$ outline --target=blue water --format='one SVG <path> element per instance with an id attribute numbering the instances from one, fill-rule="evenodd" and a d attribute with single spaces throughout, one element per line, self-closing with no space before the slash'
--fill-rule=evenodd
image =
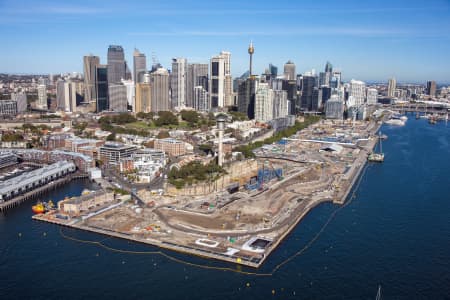
<path id="1" fill-rule="evenodd" d="M 429 125 L 425 120 L 417 120 L 411 115 L 405 127 L 383 127 L 382 131 L 390 137 L 382 145 L 386 155 L 384 164 L 368 164 L 352 202 L 338 212 L 313 245 L 270 277 L 257 277 L 222 271 L 199 269 L 170 261 L 163 257 L 147 254 L 128 254 L 113 252 L 92 244 L 82 244 L 65 239 L 60 234 L 61 227 L 31 220 L 31 201 L 0 216 L 0 299 L 130 299 L 374 299 L 379 283 L 382 287 L 383 299 L 450 299 L 450 124 Z M 310 213 L 271 256 L 268 261 L 258 272 L 270 272 L 273 267 L 300 249 L 313 238 L 338 206 L 324 203 Z M 64 233 L 83 239 L 98 241 L 106 239 L 103 243 L 118 249 L 150 251 L 156 248 L 70 229 L 63 229 Z M 75 182 L 48 195 L 49 199 L 58 200 L 67 195 L 79 195 L 84 184 Z M 179 258 L 196 263 L 237 268 L 233 265 L 167 252 Z"/>

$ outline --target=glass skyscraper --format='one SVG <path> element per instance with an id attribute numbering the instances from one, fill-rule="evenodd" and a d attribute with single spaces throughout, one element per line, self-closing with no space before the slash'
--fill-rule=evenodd
<path id="1" fill-rule="evenodd" d="M 95 83 L 96 89 L 97 98 L 96 107 L 96 111 L 99 112 L 110 109 L 109 108 L 108 97 L 108 70 L 107 66 L 103 65 L 98 65 L 96 69 L 96 85 Z"/>
<path id="2" fill-rule="evenodd" d="M 124 58 L 124 51 L 122 46 L 115 45 L 111 45 L 108 49 L 107 58 L 107 62 L 108 70 L 107 74 L 108 78 L 107 78 L 109 83 L 117 83 L 121 82 L 121 79 L 126 79 L 126 66 Z"/>

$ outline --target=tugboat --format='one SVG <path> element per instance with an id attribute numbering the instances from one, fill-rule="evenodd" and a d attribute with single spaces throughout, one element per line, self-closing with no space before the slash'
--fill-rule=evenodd
<path id="1" fill-rule="evenodd" d="M 47 211 L 54 210 L 55 207 L 53 202 L 51 201 L 53 200 L 50 200 L 46 203 L 41 201 L 37 202 L 37 204 L 32 206 L 32 211 L 36 214 L 42 214 L 46 212 Z"/>
<path id="2" fill-rule="evenodd" d="M 379 153 L 377 153 L 373 152 L 369 154 L 368 159 L 369 161 L 374 162 L 383 162 L 384 160 L 384 154 L 382 151 L 382 140 L 381 131 L 380 134 L 378 136 L 379 142 L 379 146 L 380 148 Z"/>
<path id="3" fill-rule="evenodd" d="M 32 211 L 36 214 L 43 214 L 45 211 L 45 207 L 43 203 L 42 202 L 38 202 L 36 205 L 32 206 Z"/>

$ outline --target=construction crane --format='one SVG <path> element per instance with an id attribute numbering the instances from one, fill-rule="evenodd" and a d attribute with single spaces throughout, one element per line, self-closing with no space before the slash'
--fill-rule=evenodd
<path id="1" fill-rule="evenodd" d="M 279 181 L 283 180 L 283 176 L 277 173 L 274 167 L 273 166 L 272 162 L 271 161 L 267 161 L 269 165 L 277 177 Z"/>

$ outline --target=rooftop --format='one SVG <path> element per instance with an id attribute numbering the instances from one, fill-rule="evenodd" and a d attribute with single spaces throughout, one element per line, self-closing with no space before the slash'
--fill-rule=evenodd
<path id="1" fill-rule="evenodd" d="M 75 168 L 75 165 L 73 163 L 65 161 L 59 161 L 57 162 L 43 167 L 20 175 L 0 183 L 0 194 L 4 194 L 9 192 L 13 188 L 17 186 L 22 186 L 32 182 L 37 178 L 41 177 L 45 177 L 68 168 Z"/>
<path id="2" fill-rule="evenodd" d="M 126 145 L 122 143 L 114 142 L 109 142 L 100 147 L 100 148 L 107 149 L 115 149 L 120 150 L 124 149 L 135 148 L 134 146 Z"/>

